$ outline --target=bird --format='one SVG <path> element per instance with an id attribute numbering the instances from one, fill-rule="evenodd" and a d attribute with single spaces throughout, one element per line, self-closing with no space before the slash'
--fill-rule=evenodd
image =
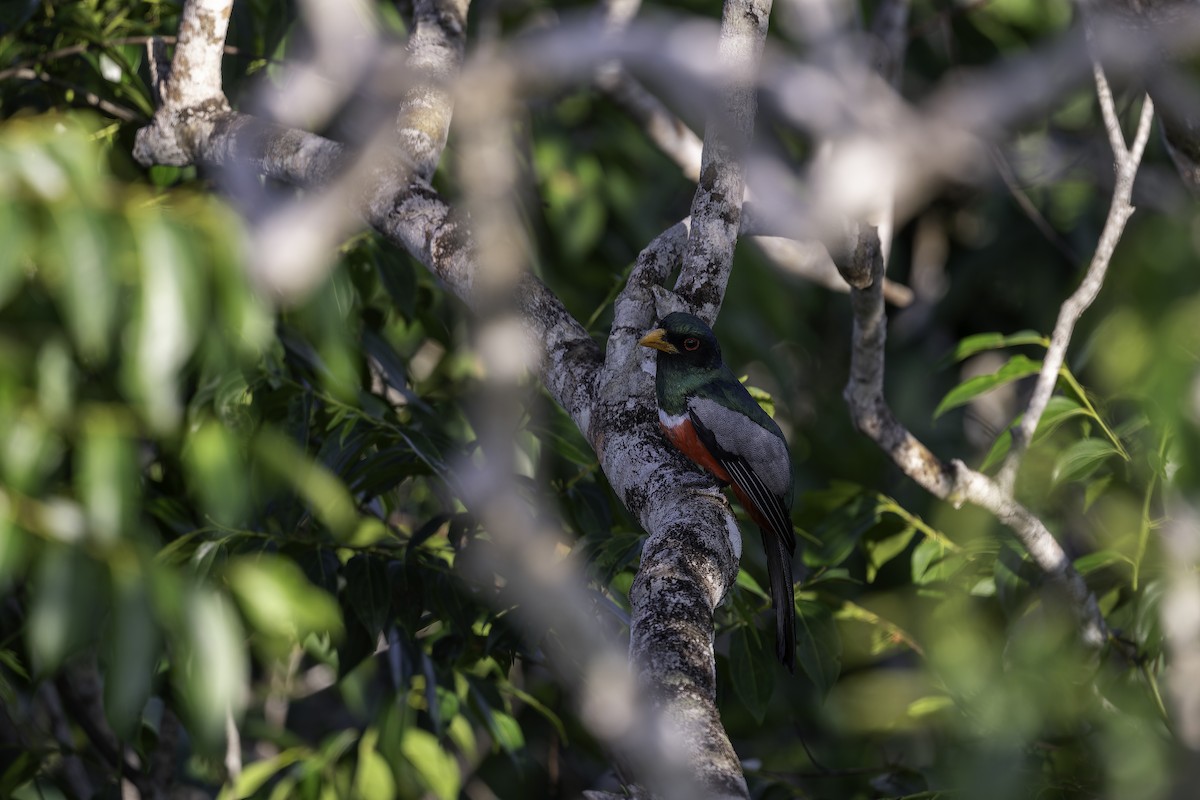
<path id="1" fill-rule="evenodd" d="M 781 663 L 794 674 L 795 660 L 795 608 L 792 563 L 796 542 L 790 516 L 793 494 L 793 471 L 787 443 L 780 429 L 724 363 L 718 341 L 707 323 L 690 313 L 672 312 L 660 320 L 659 326 L 643 334 L 638 344 L 656 350 L 656 394 L 659 422 L 666 437 L 675 448 L 722 483 L 730 485 L 737 499 L 760 529 L 767 562 L 771 599 L 776 615 L 776 654 Z"/>

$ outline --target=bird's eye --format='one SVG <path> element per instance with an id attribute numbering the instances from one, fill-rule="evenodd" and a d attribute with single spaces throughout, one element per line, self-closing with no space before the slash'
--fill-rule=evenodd
<path id="1" fill-rule="evenodd" d="M 684 349 L 688 351 L 694 351 L 698 349 L 700 345 L 699 339 L 695 337 L 689 337 L 684 340 L 683 345 Z"/>

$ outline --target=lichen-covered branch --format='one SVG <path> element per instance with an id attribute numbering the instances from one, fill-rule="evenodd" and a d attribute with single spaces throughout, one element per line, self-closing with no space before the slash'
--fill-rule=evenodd
<path id="1" fill-rule="evenodd" d="M 207 139 L 216 118 L 230 110 L 221 85 L 221 63 L 233 0 L 193 0 L 184 6 L 170 73 L 157 88 L 162 102 L 150 125 L 138 130 L 133 155 L 142 164 L 156 163 L 180 166 L 192 163 L 197 143 Z"/>
<path id="2" fill-rule="evenodd" d="M 428 180 L 433 175 L 446 143 L 453 106 L 453 83 L 463 60 L 468 0 L 418 0 L 414 3 L 412 32 L 408 44 L 408 67 L 414 74 L 413 86 L 404 93 L 400 102 L 396 128 L 401 146 L 417 175 Z"/>
<path id="3" fill-rule="evenodd" d="M 613 327 L 589 435 L 615 492 L 649 533 L 630 595 L 632 609 L 630 650 L 640 686 L 662 712 L 678 741 L 696 742 L 706 755 L 696 764 L 699 784 L 713 797 L 748 797 L 739 761 L 721 724 L 716 704 L 716 678 L 713 645 L 713 614 L 736 578 L 741 550 L 740 533 L 730 507 L 711 478 L 670 447 L 658 432 L 652 374 L 645 368 L 647 352 L 636 341 L 657 317 L 655 294 L 669 273 L 680 261 L 687 243 L 688 225 L 680 222 L 659 236 L 639 256 L 625 288 L 616 301 Z"/>
<path id="4" fill-rule="evenodd" d="M 725 0 L 717 58 L 728 76 L 720 107 L 707 124 L 699 179 L 691 208 L 692 227 L 675 291 L 694 309 L 696 314 L 711 324 L 719 311 L 732 267 L 734 247 L 737 241 L 745 186 L 743 158 L 752 137 L 757 108 L 755 77 L 765 42 L 772 0 Z"/>

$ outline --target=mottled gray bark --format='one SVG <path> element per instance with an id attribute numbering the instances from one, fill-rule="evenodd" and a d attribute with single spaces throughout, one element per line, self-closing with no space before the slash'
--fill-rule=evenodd
<path id="1" fill-rule="evenodd" d="M 734 249 L 737 241 L 745 186 L 743 157 L 752 139 L 757 108 L 756 73 L 765 42 L 772 0 L 725 0 L 717 58 L 727 74 L 727 83 L 721 94 L 721 104 L 707 123 L 699 179 L 691 208 L 692 227 L 675 291 L 705 321 L 712 324 L 717 317 L 732 267 Z"/>
<path id="2" fill-rule="evenodd" d="M 428 179 L 433 175 L 445 145 L 451 119 L 453 83 L 462 62 L 465 44 L 465 31 L 468 0 L 415 0 L 413 12 L 412 31 L 408 44 L 409 58 L 407 66 L 414 72 L 414 85 L 401 98 L 396 127 L 402 148 L 419 177 Z"/>

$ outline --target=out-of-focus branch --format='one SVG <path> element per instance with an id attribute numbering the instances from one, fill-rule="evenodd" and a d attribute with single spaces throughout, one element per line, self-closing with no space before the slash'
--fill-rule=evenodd
<path id="1" fill-rule="evenodd" d="M 917 439 L 893 415 L 883 395 L 886 318 L 881 288 L 884 263 L 877 236 L 868 229 L 860 238 L 860 244 L 843 274 L 852 285 L 851 302 L 854 317 L 850 372 L 845 396 L 854 424 L 885 451 L 903 472 L 932 494 L 957 506 L 967 501 L 992 513 L 1001 523 L 1011 528 L 1030 554 L 1035 564 L 1064 590 L 1080 623 L 1082 639 L 1087 645 L 1098 648 L 1109 640 L 1108 628 L 1095 599 L 1057 541 L 1041 521 L 992 480 L 957 460 L 946 464 Z"/>
<path id="2" fill-rule="evenodd" d="M 1019 424 L 1013 428 L 1011 448 L 996 479 L 1006 493 L 1012 493 L 1021 461 L 1053 393 L 1077 321 L 1096 298 L 1103 284 L 1110 261 L 1128 220 L 1134 211 L 1131 201 L 1134 182 L 1153 122 L 1153 102 L 1148 94 L 1144 100 L 1138 126 L 1132 146 L 1126 145 L 1109 86 L 1099 62 L 1094 67 L 1097 92 L 1108 136 L 1114 155 L 1115 177 L 1113 195 L 1105 224 L 1092 259 L 1078 288 L 1062 305 L 1033 394 Z"/>
<path id="3" fill-rule="evenodd" d="M 468 0 L 416 0 L 413 11 L 413 26 L 408 45 L 409 57 L 407 65 L 417 76 L 413 86 L 402 97 L 396 126 L 402 147 L 418 176 L 429 180 L 436 168 L 446 141 L 453 107 L 452 84 L 462 63 L 465 44 L 465 28 Z"/>
<path id="4" fill-rule="evenodd" d="M 717 58 L 727 76 L 719 107 L 707 124 L 699 179 L 691 208 L 692 227 L 675 291 L 699 316 L 710 324 L 717 318 L 732 267 L 733 255 L 738 236 L 745 184 L 743 159 L 753 134 L 757 105 L 755 84 L 757 70 L 765 42 L 772 0 L 725 0 Z"/>
<path id="5" fill-rule="evenodd" d="M 599 69 L 596 84 L 641 127 L 652 142 L 679 167 L 684 176 L 694 182 L 699 180 L 703 147 L 701 139 L 657 97 L 618 63 L 612 62 Z M 813 241 L 771 237 L 748 229 L 744 217 L 749 208 L 744 206 L 741 236 L 751 236 L 751 241 L 777 268 L 833 291 L 845 293 L 850 289 L 841 278 L 823 245 Z M 884 292 L 887 302 L 903 307 L 912 302 L 912 292 L 904 285 L 885 279 Z M 607 3 L 606 9 L 609 27 L 627 24 L 632 15 L 629 9 L 616 3 Z M 885 28 L 879 35 L 889 53 L 894 53 L 893 32 Z M 878 22 L 896 23 L 900 18 L 898 9 L 883 15 L 881 10 Z M 898 0 L 892 5 L 901 5 L 907 13 L 907 0 Z M 619 7 L 623 15 L 619 17 L 614 9 Z M 745 197 L 748 202 L 751 194 L 748 189 Z"/>
<path id="6" fill-rule="evenodd" d="M 901 76 L 908 40 L 908 32 L 907 27 L 910 9 L 910 0 L 884 0 L 876 8 L 871 25 L 871 32 L 876 41 L 877 45 L 873 60 L 875 71 L 891 85 L 897 86 Z"/>
<path id="7" fill-rule="evenodd" d="M 1167 496 L 1167 523 L 1160 533 L 1166 554 L 1167 588 L 1161 606 L 1163 630 L 1170 655 L 1168 678 L 1169 693 L 1179 736 L 1185 745 L 1193 751 L 1200 751 L 1200 577 L 1196 571 L 1200 560 L 1200 511 L 1177 491 Z"/>

